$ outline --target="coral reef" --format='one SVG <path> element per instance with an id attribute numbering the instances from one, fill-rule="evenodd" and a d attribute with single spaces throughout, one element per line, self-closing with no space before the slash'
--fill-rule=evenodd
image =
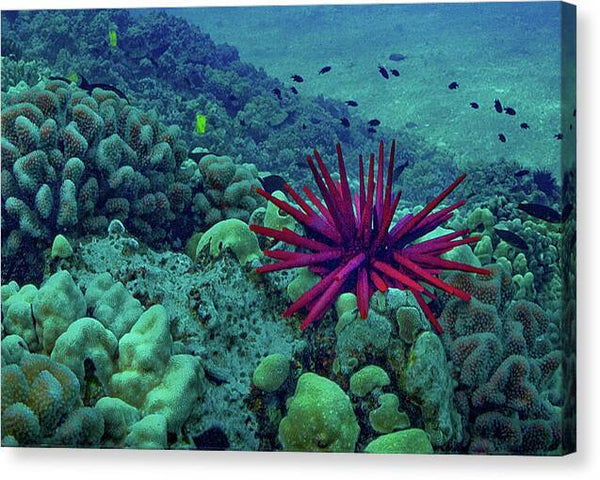
<path id="1" fill-rule="evenodd" d="M 491 294 L 490 281 L 499 286 L 507 276 L 501 269 L 496 269 L 493 278 L 470 278 L 473 298 L 469 304 L 452 300 L 445 306 L 442 316 L 446 333 L 445 338 L 458 385 L 454 395 L 458 409 L 465 420 L 465 436 L 471 452 L 504 454 L 511 453 L 537 454 L 557 449 L 561 442 L 561 411 L 564 399 L 557 389 L 562 375 L 558 327 L 538 305 L 524 300 L 512 300 L 513 289 L 507 289 L 505 295 Z M 463 285 L 458 276 L 450 283 Z"/>
<path id="2" fill-rule="evenodd" d="M 132 106 L 112 92 L 95 89 L 91 95 L 60 80 L 54 80 L 35 87 L 2 96 L 2 199 L 3 239 L 6 246 L 2 252 L 7 271 L 20 278 L 15 260 L 28 241 L 44 249 L 54 237 L 56 255 L 69 255 L 64 236 L 75 238 L 104 231 L 111 219 L 118 219 L 145 242 L 151 243 L 180 241 L 190 235 L 195 225 L 211 225 L 223 218 L 239 218 L 247 221 L 252 211 L 264 201 L 255 191 L 258 173 L 253 165 L 237 165 L 228 157 L 204 156 L 197 164 L 187 157 L 187 147 L 180 138 L 180 129 L 175 126 L 166 126 L 159 121 L 155 112 L 144 112 Z M 58 253 L 60 247 L 68 252 Z"/>
<path id="3" fill-rule="evenodd" d="M 190 354 L 174 354 L 166 309 L 157 304 L 144 311 L 120 340 L 97 319 L 85 317 L 87 306 L 83 294 L 67 270 L 60 270 L 49 278 L 39 290 L 30 285 L 19 288 L 14 284 L 3 287 L 3 307 L 8 311 L 29 300 L 31 317 L 25 319 L 20 331 L 30 338 L 39 340 L 28 345 L 23 338 L 14 333 L 2 339 L 2 375 L 3 441 L 27 445 L 97 446 L 106 439 L 114 445 L 150 448 L 134 420 L 152 417 L 150 424 L 164 424 L 164 437 L 169 432 L 177 436 L 204 392 L 206 380 L 199 359 Z M 90 301 L 91 310 L 103 300 Z M 3 322 L 3 328 L 12 326 Z M 106 421 L 108 430 L 103 430 Z"/>
<path id="4" fill-rule="evenodd" d="M 58 233 L 76 236 L 102 232 L 111 218 L 118 218 L 147 241 L 163 240 L 172 230 L 175 213 L 191 207 L 191 191 L 186 200 L 179 201 L 175 188 L 189 188 L 177 182 L 179 167 L 187 156 L 187 148 L 179 138 L 179 128 L 162 125 L 153 112 L 141 112 L 113 93 L 97 89 L 90 95 L 57 79 L 25 91 L 2 95 L 2 148 L 3 237 L 12 247 L 3 251 L 3 258 L 9 259 L 17 254 L 22 243 L 33 241 L 42 247 Z"/>
<path id="5" fill-rule="evenodd" d="M 236 47 L 219 45 L 197 27 L 166 12 L 90 11 L 2 12 L 2 208 L 2 446 L 23 446 L 394 453 L 468 453 L 557 455 L 575 449 L 575 174 L 568 165 L 559 179 L 548 168 L 530 172 L 508 156 L 494 159 L 494 166 L 458 156 L 441 141 L 435 144 L 411 130 L 394 131 L 388 158 L 383 149 L 392 131 L 368 128 L 364 111 L 339 100 L 308 96 L 240 59 Z M 561 223 L 545 221 L 518 209 L 520 203 L 538 204 L 557 210 Z M 366 161 L 345 162 L 339 144 L 352 151 L 378 151 Z M 460 183 L 464 201 L 444 203 Z M 317 182 L 318 195 L 305 186 L 306 201 L 296 192 L 307 182 Z M 518 241 L 500 238 L 498 230 L 510 231 Z M 330 160 L 337 153 L 338 174 Z M 281 319 L 282 304 L 292 302 Z"/>

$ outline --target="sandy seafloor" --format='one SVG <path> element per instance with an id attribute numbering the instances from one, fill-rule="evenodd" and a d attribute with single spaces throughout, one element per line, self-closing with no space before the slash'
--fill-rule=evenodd
<path id="1" fill-rule="evenodd" d="M 519 162 L 528 168 L 543 167 L 559 172 L 560 143 L 553 136 L 560 131 L 560 99 L 561 71 L 559 41 L 560 19 L 558 3 L 483 4 L 372 5 L 285 7 L 174 9 L 168 11 L 200 26 L 218 43 L 224 42 L 237 46 L 240 58 L 291 84 L 290 75 L 299 73 L 305 81 L 295 85 L 301 93 L 357 101 L 365 121 L 375 117 L 392 130 L 408 125 L 433 143 L 447 146 L 468 161 L 492 162 L 502 157 Z M 517 116 L 496 113 L 492 105 L 495 97 L 516 110 Z M 398 69 L 401 76 L 385 80 L 377 71 L 378 64 Z M 388 56 L 394 52 L 406 55 L 406 61 L 390 62 Z M 333 69 L 325 75 L 317 74 L 325 64 Z M 459 85 L 458 90 L 449 90 L 448 85 L 455 80 Z M 506 144 L 497 140 L 499 132 L 507 137 Z M 478 111 L 469 107 L 470 102 L 480 103 Z M 528 122 L 530 130 L 522 130 L 520 122 Z"/>

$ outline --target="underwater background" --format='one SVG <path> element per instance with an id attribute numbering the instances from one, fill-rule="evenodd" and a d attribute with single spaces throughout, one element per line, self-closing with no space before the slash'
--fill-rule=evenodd
<path id="1" fill-rule="evenodd" d="M 575 9 L 558 1 L 541 3 L 393 5 L 2 12 L 2 445 L 84 447 L 560 455 L 575 449 Z M 376 266 L 364 276 L 350 268 L 362 250 Z M 386 243 L 388 228 L 397 235 L 398 260 Z M 369 153 L 375 152 L 374 173 L 369 171 Z M 316 213 L 295 194 L 307 195 Z M 336 160 L 338 142 L 345 160 Z"/>

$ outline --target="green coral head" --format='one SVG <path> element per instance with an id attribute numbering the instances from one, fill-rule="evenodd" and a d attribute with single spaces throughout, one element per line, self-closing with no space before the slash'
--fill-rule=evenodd
<path id="1" fill-rule="evenodd" d="M 230 249 L 236 255 L 241 265 L 245 265 L 261 256 L 261 252 L 256 235 L 250 230 L 248 225 L 239 219 L 228 219 L 217 223 L 212 227 L 201 237 L 196 250 L 196 259 L 201 258 L 202 252 L 205 247 L 209 246 L 209 254 L 213 257 L 218 257 L 223 249 Z"/>

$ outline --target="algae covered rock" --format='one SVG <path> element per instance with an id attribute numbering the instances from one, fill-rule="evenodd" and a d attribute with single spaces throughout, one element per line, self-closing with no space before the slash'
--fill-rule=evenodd
<path id="1" fill-rule="evenodd" d="M 140 414 L 137 409 L 118 398 L 110 397 L 104 397 L 96 402 L 95 409 L 100 412 L 104 420 L 104 431 L 107 438 L 117 442 L 123 439 L 127 434 L 130 427 L 140 419 Z"/>
<path id="2" fill-rule="evenodd" d="M 128 332 L 138 319 L 143 311 L 140 301 L 133 297 L 121 282 L 115 282 L 110 274 L 106 272 L 98 275 L 90 282 L 86 289 L 85 298 L 88 308 L 93 309 L 93 316 L 115 335 L 119 339 Z"/>
<path id="3" fill-rule="evenodd" d="M 361 319 L 356 305 L 356 296 L 352 293 L 343 293 L 336 302 L 336 310 L 338 321 L 335 327 L 336 339 L 336 359 L 343 374 L 348 375 L 360 364 L 366 362 L 368 358 L 380 354 L 384 354 L 390 342 L 392 327 L 388 318 L 370 308 L 366 319 Z M 374 295 L 371 300 L 371 308 L 378 300 L 378 296 Z"/>
<path id="4" fill-rule="evenodd" d="M 68 258 L 73 255 L 73 249 L 66 237 L 59 233 L 54 239 L 51 250 L 51 258 L 59 258 L 64 259 Z"/>
<path id="5" fill-rule="evenodd" d="M 160 414 L 166 419 L 168 432 L 179 433 L 183 424 L 189 416 L 200 395 L 204 393 L 204 372 L 198 359 L 190 355 L 173 355 L 168 363 L 163 377 L 158 385 L 147 394 L 142 410 L 144 415 Z"/>
<path id="6" fill-rule="evenodd" d="M 460 428 L 460 418 L 453 404 L 454 384 L 449 369 L 444 348 L 438 336 L 431 332 L 425 332 L 420 335 L 411 349 L 406 367 L 400 379 L 400 383 L 409 400 L 421 408 L 425 430 L 430 437 L 433 445 L 440 446 L 459 436 Z"/>
<path id="7" fill-rule="evenodd" d="M 10 335 L 17 335 L 22 338 L 32 350 L 36 350 L 39 345 L 33 314 L 32 305 L 38 293 L 38 289 L 33 285 L 27 284 L 20 288 L 16 282 L 10 282 L 9 284 L 2 287 L 2 324 L 5 334 Z"/>
<path id="8" fill-rule="evenodd" d="M 116 337 L 98 321 L 92 318 L 81 318 L 70 325 L 68 329 L 57 340 L 51 355 L 52 359 L 69 367 L 77 377 L 83 390 L 85 384 L 86 362 L 91 362 L 96 376 L 106 390 L 114 369 L 114 360 L 118 343 Z"/>
<path id="9" fill-rule="evenodd" d="M 119 342 L 119 351 L 118 372 L 111 377 L 110 385 L 112 393 L 138 409 L 142 405 L 148 392 L 160 382 L 171 356 L 172 339 L 170 334 L 166 310 L 160 305 L 155 305 L 142 314 L 130 332 L 123 336 Z"/>
<path id="10" fill-rule="evenodd" d="M 283 383 L 287 380 L 290 372 L 290 364 L 289 360 L 285 355 L 278 353 L 269 355 L 263 359 L 253 373 L 252 380 L 253 384 L 258 388 L 266 392 L 273 392 L 280 388 Z"/>
<path id="11" fill-rule="evenodd" d="M 429 454 L 433 453 L 433 448 L 426 433 L 420 429 L 410 429 L 383 435 L 370 442 L 366 447 L 364 453 L 383 454 Z"/>
<path id="12" fill-rule="evenodd" d="M 167 445 L 167 421 L 163 415 L 157 414 L 153 414 L 145 417 L 133 424 L 130 431 L 125 440 L 126 446 L 130 448 L 145 449 L 166 449 Z"/>
<path id="13" fill-rule="evenodd" d="M 214 257 L 218 256 L 222 250 L 229 248 L 236 256 L 242 265 L 260 257 L 261 252 L 256 235 L 250 230 L 248 225 L 239 219 L 227 219 L 216 224 L 203 234 L 197 246 L 196 253 L 196 258 L 198 259 L 203 249 L 208 245 L 210 255 Z"/>
<path id="14" fill-rule="evenodd" d="M 363 368 L 359 371 L 353 374 L 350 379 L 350 389 L 353 394 L 360 397 L 363 397 L 374 390 L 386 386 L 390 384 L 390 379 L 388 375 L 381 367 L 374 365 L 370 365 Z"/>
<path id="15" fill-rule="evenodd" d="M 394 394 L 389 393 L 379 396 L 379 402 L 380 406 L 369 414 L 369 421 L 374 430 L 380 433 L 387 433 L 406 428 L 410 425 L 409 419 L 407 413 L 398 411 L 399 403 L 399 398 Z"/>
<path id="16" fill-rule="evenodd" d="M 67 330 L 70 324 L 79 318 L 84 317 L 86 313 L 86 303 L 83 295 L 73 280 L 69 272 L 63 270 L 52 275 L 40 289 L 33 302 L 33 314 L 37 322 L 36 327 L 38 335 L 41 340 L 43 349 L 47 354 L 51 352 L 58 337 Z"/>
<path id="17" fill-rule="evenodd" d="M 328 379 L 312 373 L 305 373 L 299 378 L 294 395 L 287 400 L 288 412 L 279 424 L 279 436 L 284 449 L 290 451 L 341 452 L 354 452 L 360 429 L 349 398 L 337 384 Z"/>

